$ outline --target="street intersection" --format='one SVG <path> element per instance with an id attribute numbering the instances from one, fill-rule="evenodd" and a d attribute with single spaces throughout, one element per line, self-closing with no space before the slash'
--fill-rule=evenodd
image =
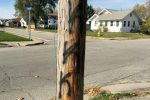
<path id="1" fill-rule="evenodd" d="M 0 48 L 0 100 L 15 100 L 20 96 L 25 98 L 25 100 L 48 100 L 56 94 L 56 46 L 55 42 L 46 45 L 12 48 Z M 150 53 L 150 40 L 144 39 L 146 40 L 101 40 L 87 39 L 86 48 L 85 71 L 85 88 L 93 86 L 104 86 L 113 84 L 126 83 L 135 83 L 150 82 Z M 56 35 L 51 33 L 41 32 L 42 36 L 36 34 L 36 31 L 34 36 L 44 40 L 53 40 L 55 36 L 56 39 Z M 25 33 L 22 29 L 22 33 Z"/>

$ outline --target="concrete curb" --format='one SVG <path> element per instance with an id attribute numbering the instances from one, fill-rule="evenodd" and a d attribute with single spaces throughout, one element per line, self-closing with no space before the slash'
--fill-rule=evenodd
<path id="1" fill-rule="evenodd" d="M 4 43 L 0 42 L 0 47 L 11 47 L 13 46 L 6 44 L 8 43 Z"/>
<path id="2" fill-rule="evenodd" d="M 150 91 L 150 83 L 145 83 L 147 82 L 143 83 L 134 83 L 120 84 L 112 85 L 101 87 L 102 92 L 103 91 L 107 91 L 113 94 L 120 93 L 130 93 L 140 91 L 140 92 L 143 91 Z"/>
<path id="3" fill-rule="evenodd" d="M 7 47 L 22 47 L 29 46 L 40 45 L 44 44 L 44 41 L 27 41 L 25 42 L 0 42 L 0 44 L 2 44 L 6 46 Z"/>
<path id="4" fill-rule="evenodd" d="M 150 100 L 150 96 L 146 96 L 144 97 L 140 97 L 128 98 L 124 98 L 118 100 Z"/>

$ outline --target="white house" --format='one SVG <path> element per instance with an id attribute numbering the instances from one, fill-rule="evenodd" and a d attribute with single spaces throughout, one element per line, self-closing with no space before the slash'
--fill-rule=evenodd
<path id="1" fill-rule="evenodd" d="M 9 19 L 5 21 L 5 26 L 9 27 L 10 25 L 10 20 Z"/>
<path id="2" fill-rule="evenodd" d="M 58 20 L 58 16 L 55 14 L 51 14 L 49 15 L 48 16 L 48 27 L 51 28 L 56 28 L 57 26 Z"/>
<path id="3" fill-rule="evenodd" d="M 48 19 L 48 25 L 49 27 L 53 27 L 57 26 L 57 20 L 55 19 Z"/>
<path id="4" fill-rule="evenodd" d="M 7 26 L 11 26 L 9 25 L 10 23 L 10 19 L 0 19 L 0 25 L 3 25 L 9 27 Z"/>
<path id="5" fill-rule="evenodd" d="M 102 9 L 97 9 L 99 10 L 96 10 L 94 15 L 87 20 L 86 25 L 87 29 L 89 29 L 93 30 L 97 30 L 97 28 L 95 29 L 95 28 L 94 24 L 97 18 L 99 18 L 100 13 L 101 15 Z"/>
<path id="6" fill-rule="evenodd" d="M 21 23 L 21 27 L 27 27 L 27 22 L 23 19 L 25 18 L 21 18 L 20 23 Z"/>
<path id="7" fill-rule="evenodd" d="M 98 13 L 93 15 L 87 22 L 87 23 L 90 27 L 91 30 L 98 30 L 102 28 L 107 28 L 108 30 L 108 32 L 127 32 L 136 31 L 140 30 L 140 23 L 141 21 L 139 17 L 134 10 L 114 10 L 108 9 L 104 9 L 102 10 Z"/>
<path id="8" fill-rule="evenodd" d="M 40 20 L 39 22 L 38 20 L 37 27 L 40 28 L 48 28 L 47 19 L 46 21 L 42 20 Z"/>
<path id="9" fill-rule="evenodd" d="M 4 24 L 3 23 L 1 19 L 0 21 L 0 25 Z"/>

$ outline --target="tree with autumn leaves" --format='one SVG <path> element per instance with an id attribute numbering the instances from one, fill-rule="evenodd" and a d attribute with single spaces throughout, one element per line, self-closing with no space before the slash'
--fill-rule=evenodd
<path id="1" fill-rule="evenodd" d="M 150 32 L 150 0 L 147 0 L 146 4 L 136 4 L 134 7 L 134 9 L 143 21 L 143 24 L 141 30 L 144 34 L 145 33 L 149 34 Z"/>

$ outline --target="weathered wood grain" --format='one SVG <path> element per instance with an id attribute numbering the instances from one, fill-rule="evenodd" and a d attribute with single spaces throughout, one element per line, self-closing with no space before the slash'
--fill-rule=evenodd
<path id="1" fill-rule="evenodd" d="M 86 24 L 86 9 L 87 1 L 85 0 L 59 0 L 58 7 L 58 32 L 57 59 L 57 100 L 83 100 L 84 77 L 84 68 L 85 50 L 85 44 Z"/>

